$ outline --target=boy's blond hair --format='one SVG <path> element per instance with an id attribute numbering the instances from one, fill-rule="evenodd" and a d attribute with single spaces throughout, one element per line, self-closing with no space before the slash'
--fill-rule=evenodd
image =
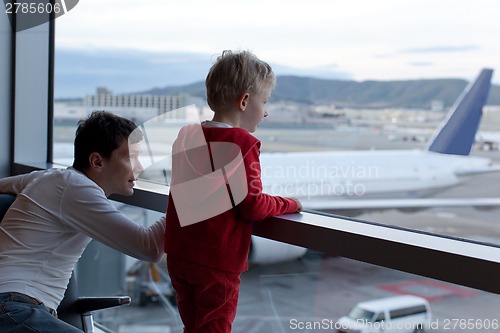
<path id="1" fill-rule="evenodd" d="M 205 81 L 207 94 L 207 102 L 211 109 L 215 111 L 229 103 L 235 101 L 245 93 L 256 94 L 269 87 L 274 88 L 277 81 L 270 65 L 256 57 L 252 52 L 246 51 L 233 52 L 229 50 L 225 50 L 217 59 L 210 69 Z"/>

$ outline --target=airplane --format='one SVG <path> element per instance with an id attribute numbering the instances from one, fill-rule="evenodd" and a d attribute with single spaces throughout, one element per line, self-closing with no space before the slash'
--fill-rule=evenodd
<path id="1" fill-rule="evenodd" d="M 271 194 L 297 197 L 306 209 L 318 210 L 353 216 L 358 215 L 368 210 L 402 208 L 427 208 L 441 206 L 463 206 L 465 202 L 475 206 L 498 206 L 500 201 L 495 199 L 422 199 L 425 197 L 461 183 L 468 176 L 485 173 L 500 171 L 499 167 L 493 166 L 490 159 L 469 155 L 472 147 L 491 85 L 492 69 L 483 69 L 477 79 L 466 87 L 446 116 L 437 131 L 427 144 L 426 150 L 389 150 L 265 153 L 261 153 L 262 181 L 264 185 L 264 191 Z"/>
<path id="2" fill-rule="evenodd" d="M 475 138 L 476 147 L 481 150 L 486 151 L 494 151 L 499 150 L 500 144 L 500 133 L 496 132 L 485 131 L 483 132 L 478 132 Z"/>
<path id="3" fill-rule="evenodd" d="M 427 143 L 426 149 L 307 152 L 264 153 L 260 155 L 264 192 L 276 195 L 296 197 L 301 201 L 305 209 L 322 211 L 347 216 L 355 216 L 368 211 L 394 209 L 409 211 L 434 207 L 500 207 L 500 198 L 424 198 L 430 195 L 459 184 L 467 177 L 484 173 L 500 171 L 500 167 L 493 166 L 490 159 L 470 155 L 482 114 L 482 110 L 487 100 L 491 84 L 493 69 L 483 69 L 475 81 L 466 87 L 441 123 L 439 128 Z M 267 264 L 296 259 L 305 254 L 306 249 L 253 236 L 251 258 L 254 263 Z"/>

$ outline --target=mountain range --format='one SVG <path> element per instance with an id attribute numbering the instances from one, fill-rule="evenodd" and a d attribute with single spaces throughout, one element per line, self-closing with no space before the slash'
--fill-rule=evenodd
<path id="1" fill-rule="evenodd" d="M 151 52 L 131 50 L 93 50 L 56 49 L 55 66 L 55 99 L 81 98 L 86 95 L 95 94 L 96 87 L 106 87 L 116 94 L 131 94 L 135 93 L 154 94 L 175 94 L 184 93 L 196 97 L 205 98 L 204 80 L 206 73 L 216 56 L 193 53 Z M 352 81 L 347 73 L 343 73 L 334 66 L 306 69 L 299 69 L 277 64 L 271 64 L 278 76 L 276 89 L 272 93 L 272 101 L 290 101 L 306 104 L 335 104 L 339 106 L 366 107 L 385 107 L 428 108 L 433 101 L 441 101 L 445 107 L 449 107 L 468 83 L 461 79 L 436 79 L 393 81 Z M 492 85 L 488 101 L 488 105 L 500 105 L 500 86 Z"/>
<path id="2" fill-rule="evenodd" d="M 331 80 L 293 76 L 278 76 L 277 85 L 271 96 L 271 101 L 291 101 L 304 104 L 334 104 L 341 107 L 387 108 L 430 108 L 432 101 L 441 101 L 444 107 L 450 107 L 469 82 L 459 79 L 411 80 L 405 81 L 365 81 L 361 82 L 344 80 Z M 185 93 L 196 97 L 205 98 L 205 83 L 201 81 L 192 84 L 159 88 L 138 92 L 139 94 L 168 95 Z M 488 101 L 488 105 L 500 105 L 500 86 L 492 85 Z"/>

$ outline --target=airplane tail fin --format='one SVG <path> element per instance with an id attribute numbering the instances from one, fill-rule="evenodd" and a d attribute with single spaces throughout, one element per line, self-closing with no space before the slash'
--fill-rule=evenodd
<path id="1" fill-rule="evenodd" d="M 470 83 L 461 94 L 442 123 L 439 130 L 429 142 L 428 149 L 430 151 L 447 154 L 462 155 L 467 155 L 470 153 L 481 118 L 483 107 L 487 100 L 491 84 L 491 80 L 493 69 L 483 69 L 475 81 Z"/>

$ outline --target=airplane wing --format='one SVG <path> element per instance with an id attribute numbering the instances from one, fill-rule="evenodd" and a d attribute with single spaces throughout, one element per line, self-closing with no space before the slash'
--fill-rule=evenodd
<path id="1" fill-rule="evenodd" d="M 416 210 L 439 207 L 473 207 L 479 209 L 500 208 L 500 198 L 416 198 L 414 199 L 379 199 L 327 200 L 303 200 L 302 203 L 305 209 L 312 210 L 316 210 L 339 213 L 340 214 L 347 211 L 351 211 L 350 215 L 357 215 L 352 213 L 357 212 L 362 213 L 371 210 L 384 210 L 388 209 L 409 210 Z"/>

